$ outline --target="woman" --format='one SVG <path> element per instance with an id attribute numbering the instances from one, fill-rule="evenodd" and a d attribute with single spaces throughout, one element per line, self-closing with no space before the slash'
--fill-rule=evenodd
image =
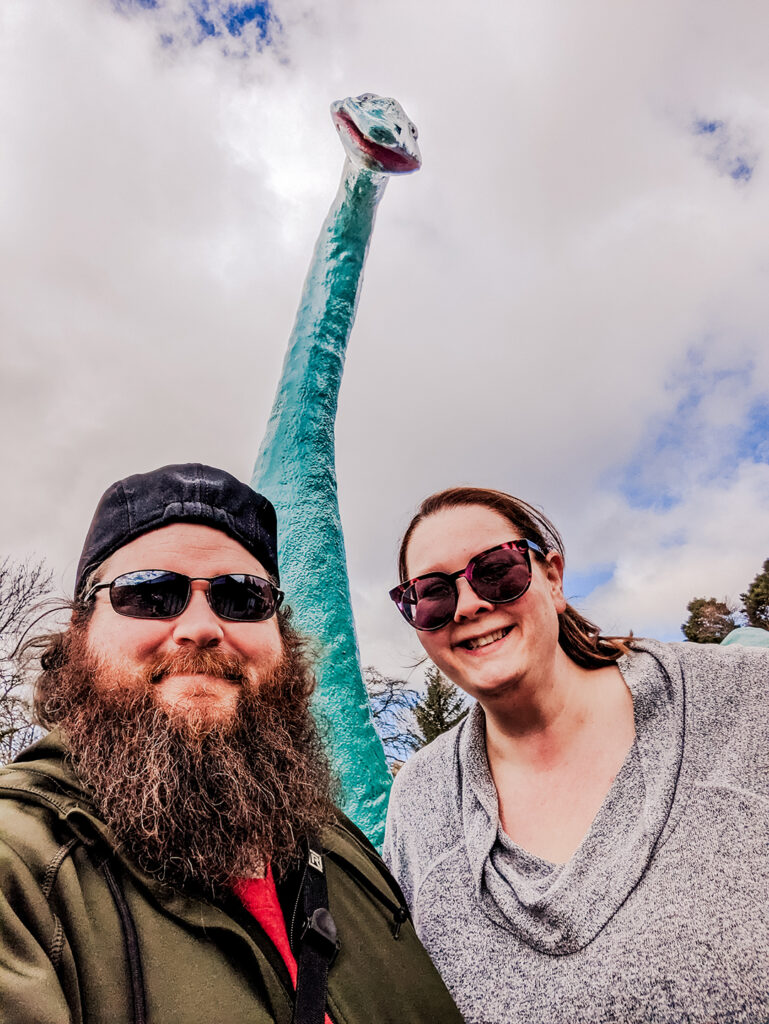
<path id="1" fill-rule="evenodd" d="M 605 637 L 567 603 L 563 591 L 564 552 L 559 534 L 542 514 L 518 499 L 490 490 L 457 487 L 425 500 L 402 539 L 399 568 L 402 583 L 390 593 L 435 665 L 477 702 L 463 722 L 415 755 L 399 772 L 392 792 L 384 857 L 404 888 L 418 932 L 467 1020 L 486 1024 L 608 1022 L 765 1022 L 769 1017 L 769 734 L 766 710 L 769 651 Z"/>

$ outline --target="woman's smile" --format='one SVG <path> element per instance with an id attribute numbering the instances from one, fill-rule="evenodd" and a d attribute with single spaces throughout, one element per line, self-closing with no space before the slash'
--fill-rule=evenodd
<path id="1" fill-rule="evenodd" d="M 492 631 L 470 637 L 456 642 L 455 646 L 461 647 L 473 653 L 486 652 L 492 647 L 496 648 L 501 640 L 508 636 L 515 627 L 511 624 L 510 626 L 496 629 Z"/>

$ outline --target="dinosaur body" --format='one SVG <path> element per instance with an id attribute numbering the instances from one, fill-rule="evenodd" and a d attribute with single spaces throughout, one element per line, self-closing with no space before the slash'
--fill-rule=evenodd
<path id="1" fill-rule="evenodd" d="M 417 170 L 421 162 L 416 141 L 416 130 L 397 101 L 366 94 L 332 104 L 332 116 L 347 154 L 340 186 L 315 246 L 269 421 L 255 466 L 252 484 L 276 505 L 280 527 L 279 546 L 282 581 L 298 627 L 320 642 L 315 709 L 336 774 L 341 780 L 343 808 L 377 845 L 381 843 L 391 778 L 372 722 L 362 674 L 354 625 L 337 491 L 334 425 L 347 345 L 353 325 L 375 214 L 390 175 Z"/>

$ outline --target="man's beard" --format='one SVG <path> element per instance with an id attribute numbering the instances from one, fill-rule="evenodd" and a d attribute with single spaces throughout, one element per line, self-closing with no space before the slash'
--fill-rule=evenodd
<path id="1" fill-rule="evenodd" d="M 121 851 L 151 875 L 176 889 L 195 889 L 211 896 L 221 895 L 235 878 L 261 876 L 269 862 L 278 878 L 299 858 L 305 842 L 334 817 L 329 766 L 308 707 L 313 682 L 298 640 L 289 627 L 281 663 L 267 676 L 255 681 L 250 667 L 238 659 L 213 650 L 195 649 L 147 666 L 141 681 L 131 672 L 129 685 L 121 685 L 121 668 L 99 660 L 88 650 L 85 633 L 75 628 L 69 638 L 67 663 L 56 672 L 56 688 L 47 701 L 47 714 L 66 733 L 75 772 L 90 792 L 99 816 L 112 829 Z M 229 719 L 213 718 L 195 710 L 183 712 L 164 705 L 157 697 L 153 682 L 171 670 L 180 674 L 201 673 L 227 678 L 241 686 L 237 708 Z"/>

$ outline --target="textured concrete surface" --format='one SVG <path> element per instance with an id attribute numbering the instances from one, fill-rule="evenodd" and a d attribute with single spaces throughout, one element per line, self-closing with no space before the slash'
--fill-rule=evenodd
<path id="1" fill-rule="evenodd" d="M 271 414 L 253 474 L 252 485 L 274 502 L 278 516 L 281 581 L 297 625 L 319 642 L 315 711 L 340 784 L 343 809 L 377 846 L 381 846 L 391 779 L 380 740 L 374 729 L 363 679 L 352 611 L 336 479 L 334 425 L 347 345 L 354 321 L 363 271 L 377 208 L 390 173 L 399 173 L 419 167 L 416 131 L 397 102 L 368 94 L 332 105 L 332 114 L 347 154 L 339 190 L 321 230 L 309 268 Z M 383 143 L 393 146 L 391 161 Z"/>

